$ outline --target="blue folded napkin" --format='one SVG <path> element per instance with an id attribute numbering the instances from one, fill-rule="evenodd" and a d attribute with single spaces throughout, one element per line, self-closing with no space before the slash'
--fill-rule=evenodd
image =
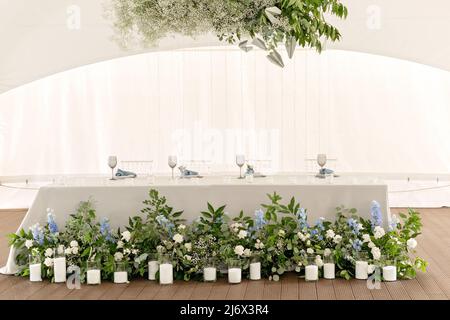
<path id="1" fill-rule="evenodd" d="M 198 176 L 199 174 L 198 172 L 186 169 L 184 166 L 180 166 L 179 169 L 180 171 L 182 176 Z"/>
<path id="2" fill-rule="evenodd" d="M 254 170 L 253 166 L 248 164 L 247 165 L 246 174 L 249 175 L 253 175 L 255 173 Z"/>
<path id="3" fill-rule="evenodd" d="M 321 168 L 319 171 L 320 174 L 322 175 L 329 174 L 333 174 L 334 172 L 333 170 L 325 168 Z"/>
<path id="4" fill-rule="evenodd" d="M 137 176 L 136 174 L 132 172 L 119 169 L 118 169 L 115 175 L 117 177 L 123 177 L 132 178 L 136 178 Z"/>

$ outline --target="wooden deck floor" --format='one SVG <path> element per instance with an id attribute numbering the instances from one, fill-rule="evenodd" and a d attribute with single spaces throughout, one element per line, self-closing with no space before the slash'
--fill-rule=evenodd
<path id="1" fill-rule="evenodd" d="M 267 280 L 255 281 L 246 281 L 237 285 L 228 285 L 223 279 L 213 284 L 198 282 L 188 282 L 178 281 L 170 286 L 160 286 L 154 282 L 141 279 L 132 281 L 128 284 L 121 285 L 105 282 L 98 286 L 83 286 L 78 290 L 68 290 L 65 284 L 53 284 L 46 281 L 41 283 L 30 283 L 27 279 L 11 276 L 0 275 L 0 299 L 135 299 L 212 299 L 243 300 L 241 299 L 260 300 L 272 299 L 279 300 L 314 300 L 318 299 L 347 300 L 359 299 L 364 300 L 381 299 L 398 300 L 423 299 L 450 299 L 450 225 L 450 209 L 421 209 L 424 225 L 423 234 L 419 239 L 418 253 L 430 263 L 427 273 L 418 275 L 417 279 L 382 284 L 379 290 L 367 290 L 365 281 L 352 280 L 348 281 L 340 279 L 332 280 L 321 280 L 315 283 L 309 283 L 297 278 L 294 274 L 285 275 L 279 282 L 272 282 Z M 0 264 L 3 265 L 6 261 L 8 253 L 6 234 L 13 232 L 17 229 L 24 215 L 24 211 L 0 211 Z M 400 209 L 392 209 L 394 213 Z"/>

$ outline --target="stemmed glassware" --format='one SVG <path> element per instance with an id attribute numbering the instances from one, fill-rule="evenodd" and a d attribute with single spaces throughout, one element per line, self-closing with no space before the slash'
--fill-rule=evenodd
<path id="1" fill-rule="evenodd" d="M 170 155 L 168 158 L 168 164 L 169 166 L 172 170 L 172 179 L 174 179 L 174 168 L 176 167 L 177 163 L 177 156 L 173 155 Z"/>
<path id="2" fill-rule="evenodd" d="M 318 154 L 317 157 L 317 161 L 318 165 L 322 168 L 324 167 L 327 161 L 327 157 L 326 154 Z"/>
<path id="3" fill-rule="evenodd" d="M 239 167 L 240 168 L 240 172 L 239 179 L 243 179 L 242 172 L 242 168 L 245 163 L 245 155 L 241 154 L 237 154 L 239 155 L 236 155 L 236 163 Z"/>
<path id="4" fill-rule="evenodd" d="M 112 171 L 112 175 L 110 180 L 115 180 L 114 175 L 114 169 L 117 165 L 117 157 L 115 156 L 109 156 L 108 159 L 108 165 L 111 169 Z"/>

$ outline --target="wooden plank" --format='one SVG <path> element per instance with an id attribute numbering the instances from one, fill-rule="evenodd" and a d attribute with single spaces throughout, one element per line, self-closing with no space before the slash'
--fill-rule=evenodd
<path id="1" fill-rule="evenodd" d="M 334 290 L 333 282 L 329 280 L 325 279 L 318 279 L 320 280 L 316 282 L 317 296 L 319 300 L 336 300 L 336 296 Z"/>
<path id="2" fill-rule="evenodd" d="M 357 280 L 353 279 L 349 281 L 353 294 L 356 300 L 373 300 L 373 296 L 371 293 L 372 290 L 368 289 L 365 281 Z"/>
<path id="3" fill-rule="evenodd" d="M 209 296 L 212 289 L 213 285 L 212 283 L 202 282 L 196 282 L 198 283 L 194 284 L 195 287 L 190 298 L 190 299 L 195 300 L 204 300 L 208 299 Z"/>
<path id="4" fill-rule="evenodd" d="M 409 280 L 406 280 L 402 281 L 403 286 L 406 291 L 411 298 L 411 299 L 416 300 L 429 300 L 430 298 L 417 280 L 418 279 L 413 279 Z"/>
<path id="5" fill-rule="evenodd" d="M 334 279 L 336 280 L 332 280 L 335 293 L 337 301 L 338 300 L 354 300 L 355 298 L 353 294 L 352 288 L 349 280 L 339 279 Z"/>
<path id="6" fill-rule="evenodd" d="M 264 283 L 264 288 L 262 300 L 280 300 L 281 296 L 282 286 L 281 281 L 273 281 L 265 280 Z"/>
<path id="7" fill-rule="evenodd" d="M 192 282 L 180 281 L 178 284 L 177 290 L 172 298 L 172 299 L 177 300 L 186 300 L 190 298 L 194 290 L 195 286 Z"/>
<path id="8" fill-rule="evenodd" d="M 284 275 L 281 280 L 281 300 L 298 300 L 298 278 L 295 273 L 289 273 L 285 275 Z"/>
<path id="9" fill-rule="evenodd" d="M 25 279 L 20 279 L 17 284 L 4 291 L 0 295 L 0 300 L 12 299 L 17 300 L 23 300 L 27 298 L 43 288 L 48 283 L 43 281 L 41 282 L 31 282 Z"/>
<path id="10" fill-rule="evenodd" d="M 128 286 L 130 284 L 125 283 L 123 284 L 109 283 L 105 283 L 107 284 L 102 284 L 99 286 L 106 286 L 108 287 L 104 294 L 100 296 L 99 300 L 117 300 L 124 291 Z"/>
<path id="11" fill-rule="evenodd" d="M 136 279 L 132 281 L 131 281 L 129 285 L 122 293 L 118 298 L 120 300 L 133 300 L 137 298 L 146 285 L 146 283 L 150 280 L 142 279 Z"/>
<path id="12" fill-rule="evenodd" d="M 180 281 L 176 281 L 172 284 L 162 285 L 160 285 L 161 287 L 157 294 L 155 295 L 154 300 L 169 300 L 174 296 L 176 292 L 179 288 L 180 287 L 179 282 Z"/>
<path id="13" fill-rule="evenodd" d="M 226 299 L 229 300 L 243 300 L 244 298 L 248 283 L 251 280 L 245 280 L 238 284 L 230 284 Z"/>
<path id="14" fill-rule="evenodd" d="M 384 282 L 380 283 L 380 289 L 374 289 L 370 290 L 373 298 L 375 300 L 392 300 L 392 298 Z M 360 281 L 362 281 L 361 279 Z M 365 281 L 364 282 L 365 284 Z"/>
<path id="15" fill-rule="evenodd" d="M 411 299 L 407 292 L 403 287 L 402 283 L 400 281 L 397 281 L 393 282 L 385 282 L 385 284 L 393 300 L 411 300 Z"/>
<path id="16" fill-rule="evenodd" d="M 263 297 L 264 289 L 265 285 L 265 281 L 266 280 L 262 279 L 258 281 L 249 281 L 244 297 L 245 300 L 261 300 Z"/>
<path id="17" fill-rule="evenodd" d="M 148 281 L 143 289 L 139 294 L 137 297 L 138 300 L 152 300 L 158 293 L 161 287 L 156 281 Z"/>
<path id="18" fill-rule="evenodd" d="M 230 286 L 225 278 L 219 278 L 214 284 L 208 298 L 210 300 L 222 300 L 226 299 Z M 250 286 L 253 281 L 248 283 L 247 290 L 248 292 L 248 287 Z"/>
<path id="19" fill-rule="evenodd" d="M 302 300 L 317 300 L 317 292 L 315 282 L 308 282 L 303 279 L 299 279 L 298 282 L 298 287 L 299 299 Z"/>

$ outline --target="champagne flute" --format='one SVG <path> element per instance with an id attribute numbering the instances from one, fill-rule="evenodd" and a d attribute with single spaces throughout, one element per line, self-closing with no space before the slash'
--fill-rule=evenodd
<path id="1" fill-rule="evenodd" d="M 324 167 L 327 161 L 327 158 L 326 154 L 318 154 L 317 157 L 317 161 L 318 165 L 322 168 L 319 171 L 319 173 L 320 175 L 325 176 L 324 172 L 322 175 L 323 166 Z"/>
<path id="2" fill-rule="evenodd" d="M 114 175 L 114 169 L 117 165 L 117 157 L 115 156 L 109 156 L 108 159 L 108 166 L 111 168 L 112 172 L 112 176 L 110 180 L 115 180 Z"/>
<path id="3" fill-rule="evenodd" d="M 174 168 L 176 167 L 177 163 L 177 156 L 173 155 L 170 155 L 168 158 L 168 164 L 169 166 L 172 170 L 172 179 L 174 179 Z"/>
<path id="4" fill-rule="evenodd" d="M 240 172 L 239 179 L 243 179 L 242 172 L 242 167 L 245 163 L 245 155 L 241 154 L 237 154 L 239 155 L 236 155 L 236 163 L 239 167 L 240 168 Z"/>

